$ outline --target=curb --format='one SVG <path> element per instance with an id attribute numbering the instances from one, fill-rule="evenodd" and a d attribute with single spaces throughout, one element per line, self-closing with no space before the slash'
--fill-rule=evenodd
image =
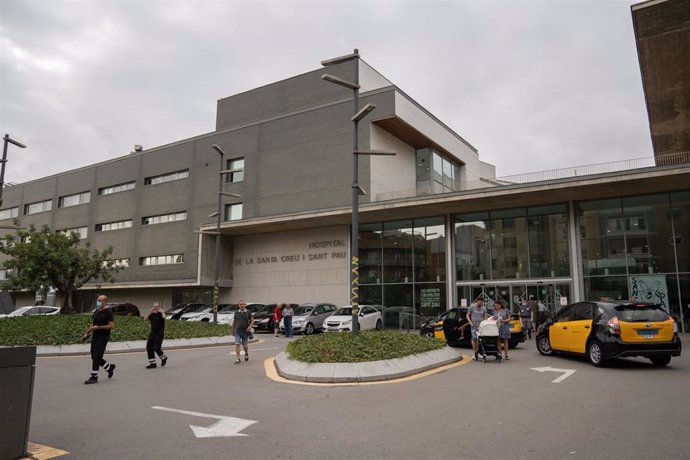
<path id="1" fill-rule="evenodd" d="M 290 359 L 286 352 L 281 352 L 275 359 L 275 365 L 278 375 L 288 380 L 316 383 L 351 383 L 372 382 L 399 379 L 457 362 L 463 359 L 461 353 L 449 346 L 442 349 L 396 359 L 358 363 L 307 363 Z"/>
<path id="2" fill-rule="evenodd" d="M 235 345 L 234 337 L 225 336 L 223 337 L 210 337 L 187 339 L 172 339 L 164 341 L 163 346 L 164 350 L 170 350 L 189 349 L 222 346 L 230 346 Z M 75 344 L 55 346 L 50 346 L 42 345 L 36 346 L 36 357 L 43 357 L 75 356 L 90 355 L 90 344 Z M 146 341 L 132 341 L 130 342 L 110 342 L 105 354 L 118 354 L 140 352 L 146 352 Z M 255 337 L 249 343 L 257 343 L 261 340 Z"/>

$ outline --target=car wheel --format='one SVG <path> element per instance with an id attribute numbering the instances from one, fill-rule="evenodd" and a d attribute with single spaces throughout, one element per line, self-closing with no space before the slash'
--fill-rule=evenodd
<path id="1" fill-rule="evenodd" d="M 587 348 L 588 353 L 587 353 L 589 360 L 594 366 L 598 367 L 602 367 L 605 365 L 605 361 L 603 358 L 603 353 L 600 342 L 596 340 L 592 340 L 589 344 Z"/>
<path id="2" fill-rule="evenodd" d="M 203 322 L 210 322 L 210 319 L 206 318 L 204 318 L 200 321 Z"/>
<path id="3" fill-rule="evenodd" d="M 517 347 L 519 343 L 517 342 L 509 342 L 508 345 L 509 349 L 512 349 L 517 348 Z"/>
<path id="4" fill-rule="evenodd" d="M 549 338 L 547 334 L 537 337 L 537 348 L 539 352 L 543 355 L 548 356 L 555 354 L 551 347 Z"/>
<path id="5" fill-rule="evenodd" d="M 378 321 L 377 319 L 376 325 L 375 327 L 377 331 L 381 331 L 383 327 L 382 322 L 380 319 Z"/>
<path id="6" fill-rule="evenodd" d="M 433 330 L 426 330 L 422 335 L 429 338 L 434 338 L 434 334 Z"/>
<path id="7" fill-rule="evenodd" d="M 670 363 L 671 359 L 671 355 L 667 355 L 665 356 L 654 356 L 649 358 L 654 366 L 661 367 L 665 366 Z"/>
<path id="8" fill-rule="evenodd" d="M 307 323 L 306 327 L 305 325 L 304 334 L 306 335 L 310 335 L 314 333 L 314 327 L 312 323 Z"/>

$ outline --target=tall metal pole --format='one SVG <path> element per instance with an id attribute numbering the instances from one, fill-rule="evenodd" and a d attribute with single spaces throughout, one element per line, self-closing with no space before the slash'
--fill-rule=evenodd
<path id="1" fill-rule="evenodd" d="M 358 316 L 359 312 L 359 295 L 358 291 L 359 279 L 358 244 L 358 209 L 359 195 L 358 172 L 358 118 L 353 116 L 353 169 L 352 192 L 352 218 L 351 241 L 351 293 L 352 321 L 352 331 L 354 335 L 359 335 L 359 330 Z M 354 73 L 354 82 L 356 85 L 353 89 L 353 114 L 357 114 L 359 110 L 358 98 L 359 94 L 359 60 L 358 49 L 354 49 L 354 55 L 357 56 L 353 59 Z"/>
<path id="2" fill-rule="evenodd" d="M 3 150 L 2 160 L 0 160 L 1 165 L 0 168 L 0 207 L 2 204 L 2 194 L 4 187 L 4 182 L 5 168 L 7 160 L 7 156 L 8 142 L 21 148 L 26 148 L 26 145 L 23 144 L 10 138 L 9 134 L 5 134 L 3 138 L 4 143 Z"/>
<path id="3" fill-rule="evenodd" d="M 222 191 L 224 174 L 223 175 L 224 163 L 224 154 L 220 149 L 216 149 L 220 156 L 219 171 L 219 180 L 217 204 L 215 252 L 215 267 L 214 278 L 215 280 L 213 294 L 213 322 L 217 324 L 217 318 L 219 299 L 219 287 L 220 265 L 220 249 L 221 235 L 220 233 L 221 217 Z"/>

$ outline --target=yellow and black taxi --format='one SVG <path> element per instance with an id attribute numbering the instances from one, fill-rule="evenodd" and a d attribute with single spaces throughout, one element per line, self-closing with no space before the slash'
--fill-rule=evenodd
<path id="1" fill-rule="evenodd" d="M 452 308 L 433 319 L 428 321 L 421 326 L 420 330 L 420 334 L 430 337 L 434 337 L 439 340 L 447 342 L 450 346 L 470 346 L 471 342 L 471 332 L 466 318 L 468 307 L 459 307 L 457 308 Z M 525 333 L 517 315 L 512 315 L 510 322 L 511 337 L 509 340 L 509 348 L 515 348 L 520 343 L 525 341 Z M 492 314 L 492 310 L 487 313 Z"/>
<path id="2" fill-rule="evenodd" d="M 666 366 L 673 356 L 681 356 L 681 342 L 677 334 L 678 328 L 674 320 L 657 304 L 629 301 L 613 302 L 587 301 L 573 304 L 563 308 L 543 324 L 536 338 L 537 349 L 543 355 L 551 355 L 561 352 L 586 356 L 592 364 L 599 367 L 605 365 L 611 358 L 640 356 L 650 359 L 655 366 Z"/>

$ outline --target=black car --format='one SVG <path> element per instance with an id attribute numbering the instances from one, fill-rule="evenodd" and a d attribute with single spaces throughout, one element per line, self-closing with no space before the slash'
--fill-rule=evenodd
<path id="1" fill-rule="evenodd" d="M 460 307 L 454 308 L 442 313 L 435 318 L 424 323 L 420 329 L 420 334 L 430 337 L 435 337 L 440 340 L 445 341 L 451 346 L 471 346 L 471 327 L 465 326 L 468 322 L 466 318 L 468 307 Z M 521 327 L 516 315 L 511 315 L 510 328 L 511 336 L 508 343 L 509 348 L 515 348 L 520 343 L 525 341 L 525 334 Z M 488 314 L 493 314 L 493 311 L 488 311 Z"/>
<path id="2" fill-rule="evenodd" d="M 113 315 L 120 316 L 141 316 L 138 308 L 136 305 L 129 303 L 118 303 L 114 304 L 108 304 L 108 307 L 111 311 Z"/>
<path id="3" fill-rule="evenodd" d="M 544 355 L 551 355 L 561 353 L 584 355 L 597 367 L 603 366 L 612 358 L 632 356 L 640 356 L 650 359 L 655 366 L 664 366 L 670 362 L 672 357 L 681 355 L 681 342 L 677 334 L 678 328 L 676 323 L 658 304 L 626 301 L 618 302 L 585 301 L 566 306 L 560 310 L 543 324 L 536 338 L 537 350 Z"/>
<path id="4" fill-rule="evenodd" d="M 178 304 L 167 311 L 166 312 L 168 319 L 179 320 L 181 316 L 185 313 L 196 311 L 205 307 L 207 305 L 203 303 L 181 303 L 183 304 Z"/>
<path id="5" fill-rule="evenodd" d="M 263 308 L 253 314 L 254 322 L 254 327 L 256 331 L 260 331 L 273 332 L 274 330 L 273 312 L 277 304 L 268 304 Z M 289 304 L 294 310 L 299 304 Z M 282 304 L 281 312 L 285 308 L 287 304 Z"/>

